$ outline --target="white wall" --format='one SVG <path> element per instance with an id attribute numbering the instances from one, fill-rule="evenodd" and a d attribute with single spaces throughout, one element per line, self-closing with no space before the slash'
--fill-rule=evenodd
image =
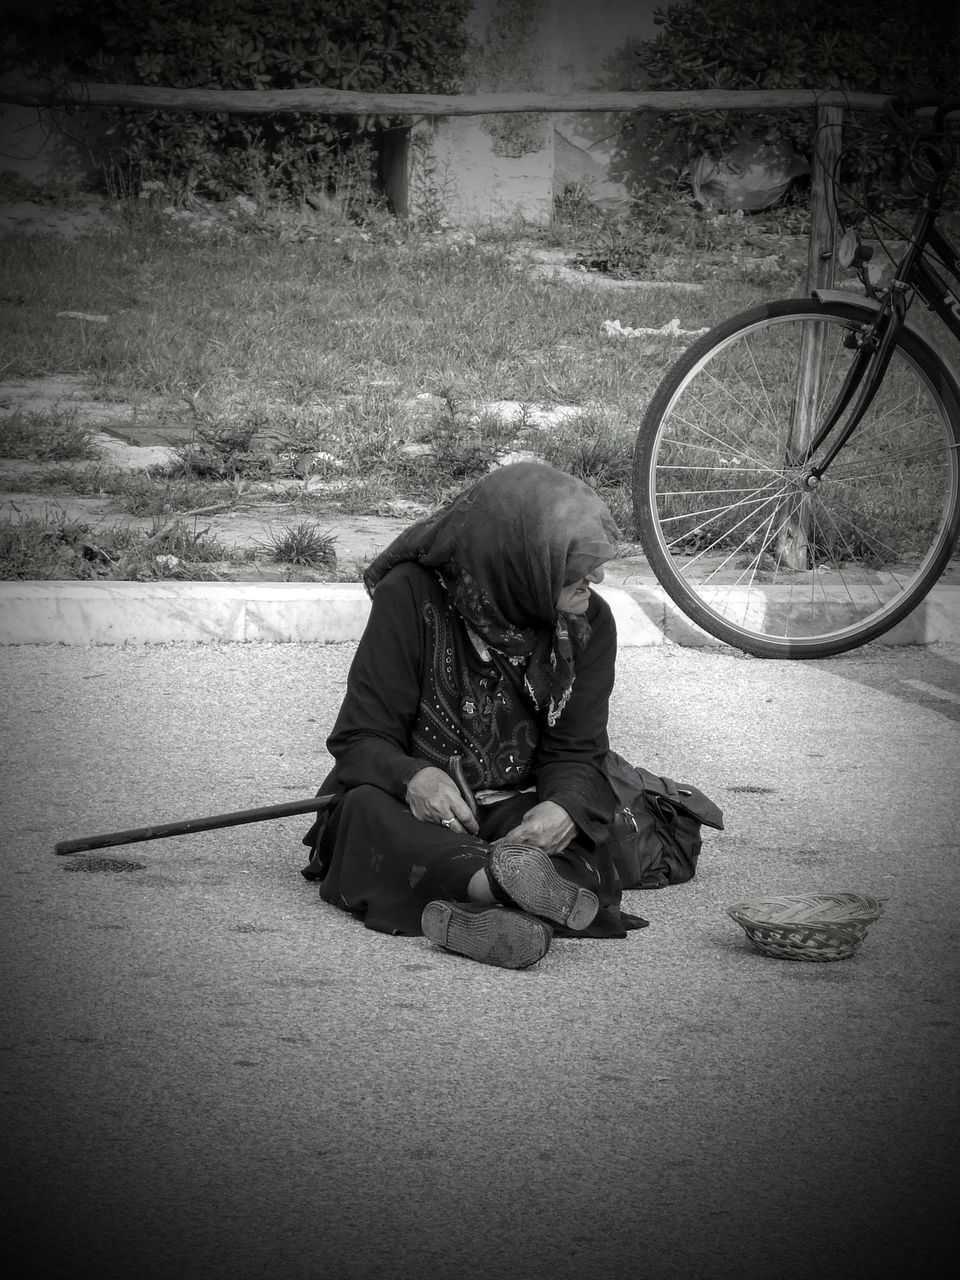
<path id="1" fill-rule="evenodd" d="M 555 15 L 555 41 L 556 55 L 553 87 L 557 92 L 600 89 L 619 90 L 636 87 L 635 62 L 630 52 L 639 42 L 654 38 L 659 30 L 654 21 L 654 9 L 668 7 L 667 0 L 553 0 Z M 577 180 L 576 169 L 596 199 L 623 199 L 626 190 L 608 180 L 607 169 L 624 116 L 610 113 L 573 113 L 554 117 L 554 126 L 560 136 L 556 147 L 557 163 L 555 187 L 560 191 L 566 181 Z"/>
<path id="2" fill-rule="evenodd" d="M 594 195 L 603 198 L 622 198 L 624 189 L 608 181 L 606 169 L 623 116 L 590 113 L 534 118 L 515 116 L 454 118 L 420 129 L 424 143 L 430 142 L 433 174 L 442 174 L 447 218 L 453 224 L 503 220 L 518 216 L 534 223 L 550 220 L 555 192 L 568 181 L 587 180 Z M 653 15 L 659 0 L 475 0 L 468 25 L 477 49 L 463 89 L 468 92 L 546 91 L 553 92 L 629 87 L 629 45 L 656 34 Z M 410 177 L 410 212 L 424 211 L 416 193 L 423 179 L 414 159 Z"/>

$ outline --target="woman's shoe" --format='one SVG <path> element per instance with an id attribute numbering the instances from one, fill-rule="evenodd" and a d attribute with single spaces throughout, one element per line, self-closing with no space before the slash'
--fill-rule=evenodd
<path id="1" fill-rule="evenodd" d="M 487 866 L 487 873 L 494 894 L 525 912 L 542 917 L 575 931 L 581 931 L 591 924 L 599 909 L 599 900 L 591 890 L 576 885 L 560 876 L 548 855 L 536 847 L 521 844 L 497 843 L 492 847 Z"/>
<path id="2" fill-rule="evenodd" d="M 423 934 L 438 946 L 483 963 L 514 969 L 526 968 L 538 962 L 548 951 L 553 933 L 547 924 L 521 912 L 497 906 L 439 901 L 428 902 L 422 913 L 421 926 Z"/>

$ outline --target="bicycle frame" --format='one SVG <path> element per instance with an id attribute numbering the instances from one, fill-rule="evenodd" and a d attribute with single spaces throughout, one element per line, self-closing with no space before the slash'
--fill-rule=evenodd
<path id="1" fill-rule="evenodd" d="M 871 330 L 864 338 L 829 414 L 805 452 L 807 464 L 832 433 L 857 392 L 857 399 L 848 419 L 817 466 L 807 469 L 808 485 L 814 487 L 847 442 L 869 408 L 882 381 L 905 321 L 908 307 L 907 291 L 913 289 L 940 318 L 960 344 L 960 303 L 940 276 L 923 256 L 930 249 L 937 255 L 955 280 L 960 284 L 960 251 L 936 223 L 940 202 L 928 197 L 913 227 L 908 248 L 900 262 Z"/>
<path id="2" fill-rule="evenodd" d="M 913 279 L 918 291 L 931 309 L 937 313 L 954 336 L 960 343 L 960 303 L 940 277 L 921 255 L 914 270 Z M 935 223 L 929 230 L 927 246 L 932 249 L 946 266 L 953 278 L 960 283 L 960 251 Z"/>

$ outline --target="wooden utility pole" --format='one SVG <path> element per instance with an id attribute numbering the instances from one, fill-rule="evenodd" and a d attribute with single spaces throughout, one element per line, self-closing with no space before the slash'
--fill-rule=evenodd
<path id="1" fill-rule="evenodd" d="M 834 282 L 837 211 L 834 185 L 841 154 L 843 110 L 840 106 L 820 104 L 816 109 L 810 204 L 811 222 L 808 255 L 807 290 L 830 289 Z M 801 344 L 795 398 L 786 448 L 788 459 L 802 459 L 814 437 L 820 409 L 824 353 L 823 325 L 810 324 L 804 327 Z M 778 553 L 781 561 L 793 570 L 803 571 L 810 565 L 810 494 L 799 490 L 787 499 L 786 523 L 779 540 Z"/>

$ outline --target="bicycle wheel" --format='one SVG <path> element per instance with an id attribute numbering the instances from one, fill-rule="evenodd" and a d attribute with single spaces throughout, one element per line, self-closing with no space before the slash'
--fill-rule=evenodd
<path id="1" fill-rule="evenodd" d="M 843 652 L 877 637 L 908 614 L 936 582 L 952 554 L 960 529 L 958 458 L 960 407 L 954 382 L 937 353 L 915 331 L 905 330 L 872 406 L 815 489 L 806 488 L 798 458 L 829 409 L 855 354 L 849 336 L 869 325 L 875 314 L 865 306 L 810 298 L 769 303 L 721 323 L 693 345 L 668 372 L 645 415 L 634 454 L 633 499 L 640 540 L 657 578 L 681 609 L 707 632 L 733 646 L 762 657 L 816 658 Z M 809 350 L 820 352 L 811 383 Z"/>

